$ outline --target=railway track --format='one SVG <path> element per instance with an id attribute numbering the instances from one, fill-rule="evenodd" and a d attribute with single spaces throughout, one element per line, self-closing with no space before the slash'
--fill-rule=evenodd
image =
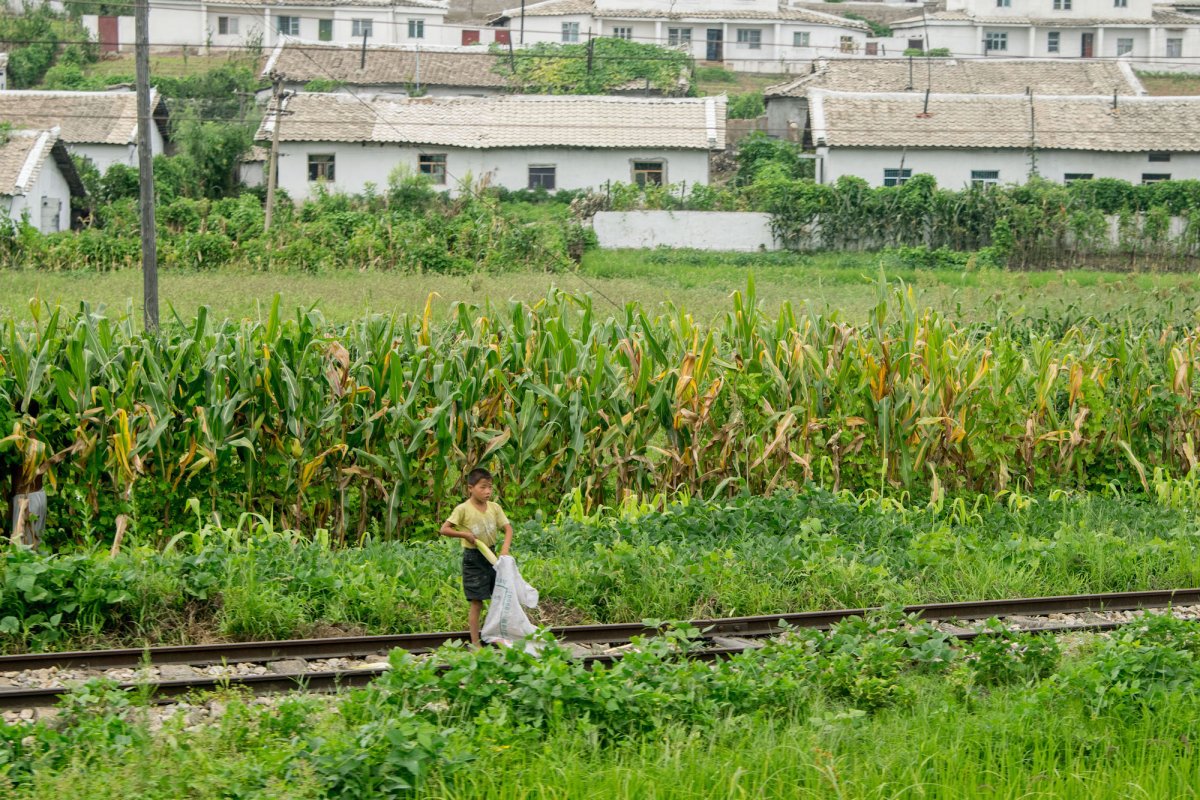
<path id="1" fill-rule="evenodd" d="M 427 653 L 448 642 L 467 640 L 466 631 L 429 633 L 69 652 L 0 656 L 0 710 L 53 705 L 74 683 L 103 675 L 116 679 L 125 688 L 147 685 L 159 700 L 238 684 L 260 694 L 293 690 L 324 691 L 366 684 L 386 668 L 386 654 L 397 647 L 414 653 Z M 985 634 L 962 624 L 997 617 L 1016 627 L 1051 633 L 1110 630 L 1128 622 L 1132 611 L 1179 608 L 1200 619 L 1200 588 L 980 601 L 907 606 L 905 612 L 942 625 L 945 632 L 962 640 Z M 875 607 L 691 621 L 702 633 L 707 645 L 693 654 L 695 658 L 722 658 L 761 644 L 757 641 L 778 634 L 784 627 L 825 629 L 845 619 L 871 614 Z M 621 658 L 620 648 L 636 636 L 654 636 L 662 629 L 640 623 L 555 627 L 551 631 L 587 664 L 608 663 Z"/>

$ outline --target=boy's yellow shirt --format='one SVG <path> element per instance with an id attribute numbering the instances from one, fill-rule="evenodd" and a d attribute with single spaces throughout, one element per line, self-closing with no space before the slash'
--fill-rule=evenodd
<path id="1" fill-rule="evenodd" d="M 494 548 L 499 531 L 510 522 L 500 506 L 494 502 L 488 502 L 486 511 L 481 511 L 469 500 L 456 506 L 447 521 L 459 530 L 468 530 L 479 540 L 490 548 Z M 477 549 L 464 538 L 462 544 L 464 548 Z"/>

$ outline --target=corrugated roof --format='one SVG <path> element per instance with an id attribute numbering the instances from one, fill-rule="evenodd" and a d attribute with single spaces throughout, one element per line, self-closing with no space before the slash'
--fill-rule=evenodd
<path id="1" fill-rule="evenodd" d="M 724 146 L 726 106 L 725 96 L 689 99 L 641 98 L 594 96 L 542 96 L 516 95 L 479 98 L 382 98 L 367 100 L 347 95 L 300 93 L 285 100 L 285 115 L 280 132 L 280 141 L 404 143 L 478 149 L 526 147 L 717 149 Z M 260 141 L 271 137 L 273 120 L 269 115 L 258 132 Z"/>
<path id="2" fill-rule="evenodd" d="M 137 117 L 136 92 L 88 92 L 12 90 L 0 92 L 0 120 L 11 123 L 15 127 L 30 129 L 60 128 L 60 139 L 69 144 L 136 144 Z M 151 90 L 151 104 L 160 129 L 164 128 L 165 111 L 156 91 Z"/>
<path id="3" fill-rule="evenodd" d="M 361 48 L 357 46 L 336 46 L 291 42 L 277 48 L 263 70 L 263 78 L 273 71 L 290 81 L 334 80 L 353 85 L 394 85 L 415 83 L 418 77 L 423 86 L 507 88 L 507 78 L 494 70 L 501 57 L 484 50 L 457 50 L 386 46 L 373 46 L 366 50 L 365 67 Z"/>
<path id="4" fill-rule="evenodd" d="M 691 11 L 669 12 L 633 8 L 596 10 L 593 0 L 550 0 L 526 6 L 524 12 L 526 16 L 591 15 L 611 19 L 716 20 L 745 20 L 803 22 L 814 24 L 869 30 L 869 26 L 864 22 L 821 12 L 789 7 L 781 3 L 775 11 L 762 11 L 751 9 L 725 9 L 709 11 Z M 521 11 L 519 7 L 503 11 L 499 19 L 520 18 Z"/>
<path id="5" fill-rule="evenodd" d="M 923 116 L 924 94 L 854 93 L 812 89 L 808 94 L 812 141 L 833 147 L 992 148 L 1025 148 L 1119 152 L 1200 152 L 1200 98 L 1120 97 L 1114 110 L 1112 96 L 1062 97 L 1015 95 L 939 94 L 930 96 L 927 116 Z"/>
<path id="6" fill-rule="evenodd" d="M 814 88 L 854 92 L 883 92 L 924 91 L 927 85 L 936 93 L 1023 93 L 1028 89 L 1039 95 L 1091 95 L 1104 94 L 1139 95 L 1147 93 L 1129 64 L 1123 61 L 1068 59 L 1002 59 L 989 57 L 974 59 L 952 58 L 911 59 L 820 59 L 815 62 L 810 73 L 788 82 L 768 87 L 764 93 L 766 97 L 803 97 L 808 90 Z"/>
<path id="7" fill-rule="evenodd" d="M 1031 26 L 1061 28 L 1107 26 L 1134 26 L 1167 25 L 1177 26 L 1200 25 L 1200 19 L 1194 16 L 1162 8 L 1153 8 L 1151 17 L 1123 18 L 1099 17 L 1092 18 L 1061 16 L 1041 17 L 1006 15 L 991 16 L 973 15 L 964 11 L 939 11 L 928 13 L 925 17 L 917 16 L 893 22 L 891 27 L 907 29 L 924 25 L 927 21 L 966 22 L 978 25 L 1003 26 Z"/>

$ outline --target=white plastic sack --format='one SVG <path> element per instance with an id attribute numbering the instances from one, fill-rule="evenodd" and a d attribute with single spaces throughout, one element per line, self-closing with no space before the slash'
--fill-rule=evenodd
<path id="1" fill-rule="evenodd" d="M 481 629 L 481 638 L 487 643 L 497 643 L 507 646 L 534 633 L 536 629 L 528 619 L 522 607 L 536 608 L 539 599 L 537 590 L 524 581 L 513 558 L 506 555 L 499 557 L 494 567 L 496 574 L 495 588 L 487 614 Z M 535 643 L 526 640 L 525 650 L 535 654 L 538 649 Z"/>

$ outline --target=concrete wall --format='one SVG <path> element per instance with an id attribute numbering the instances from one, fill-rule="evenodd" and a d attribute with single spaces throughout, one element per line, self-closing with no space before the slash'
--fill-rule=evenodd
<path id="1" fill-rule="evenodd" d="M 308 155 L 333 154 L 335 158 L 335 181 L 325 189 L 352 194 L 362 192 L 368 181 L 381 189 L 386 188 L 389 175 L 398 167 L 406 167 L 415 175 L 420 154 L 446 153 L 447 182 L 444 188 L 455 192 L 458 183 L 469 175 L 476 181 L 487 176 L 491 185 L 514 189 L 528 188 L 528 166 L 556 166 L 556 189 L 598 188 L 609 182 L 631 182 L 633 161 L 660 160 L 666 161 L 666 180 L 670 183 L 708 183 L 709 154 L 705 151 L 612 149 L 574 150 L 547 148 L 532 148 L 485 150 L 461 149 L 430 146 L 420 147 L 393 144 L 313 143 L 288 142 L 280 145 L 279 184 L 295 201 L 307 198 L 317 191 L 319 185 L 308 180 Z"/>
<path id="2" fill-rule="evenodd" d="M 999 170 L 999 183 L 1023 183 L 1029 178 L 1031 163 L 1030 154 L 1024 151 L 993 149 L 907 149 L 832 148 L 824 155 L 820 174 L 824 183 L 832 183 L 844 175 L 860 176 L 873 186 L 883 186 L 884 169 L 910 168 L 913 175 L 924 173 L 933 175 L 941 187 L 958 190 L 971 183 L 972 170 Z M 1172 179 L 1200 179 L 1200 153 L 1173 154 L 1170 162 L 1149 162 L 1147 152 L 1121 153 L 1044 150 L 1036 153 L 1037 172 L 1044 178 L 1062 182 L 1066 173 L 1091 173 L 1095 178 L 1110 177 L 1140 184 L 1145 173 L 1169 174 Z"/>
<path id="3" fill-rule="evenodd" d="M 668 247 L 718 251 L 753 251 L 779 249 L 772 233 L 769 214 L 752 212 L 651 211 L 599 212 L 592 221 L 601 249 Z"/>

